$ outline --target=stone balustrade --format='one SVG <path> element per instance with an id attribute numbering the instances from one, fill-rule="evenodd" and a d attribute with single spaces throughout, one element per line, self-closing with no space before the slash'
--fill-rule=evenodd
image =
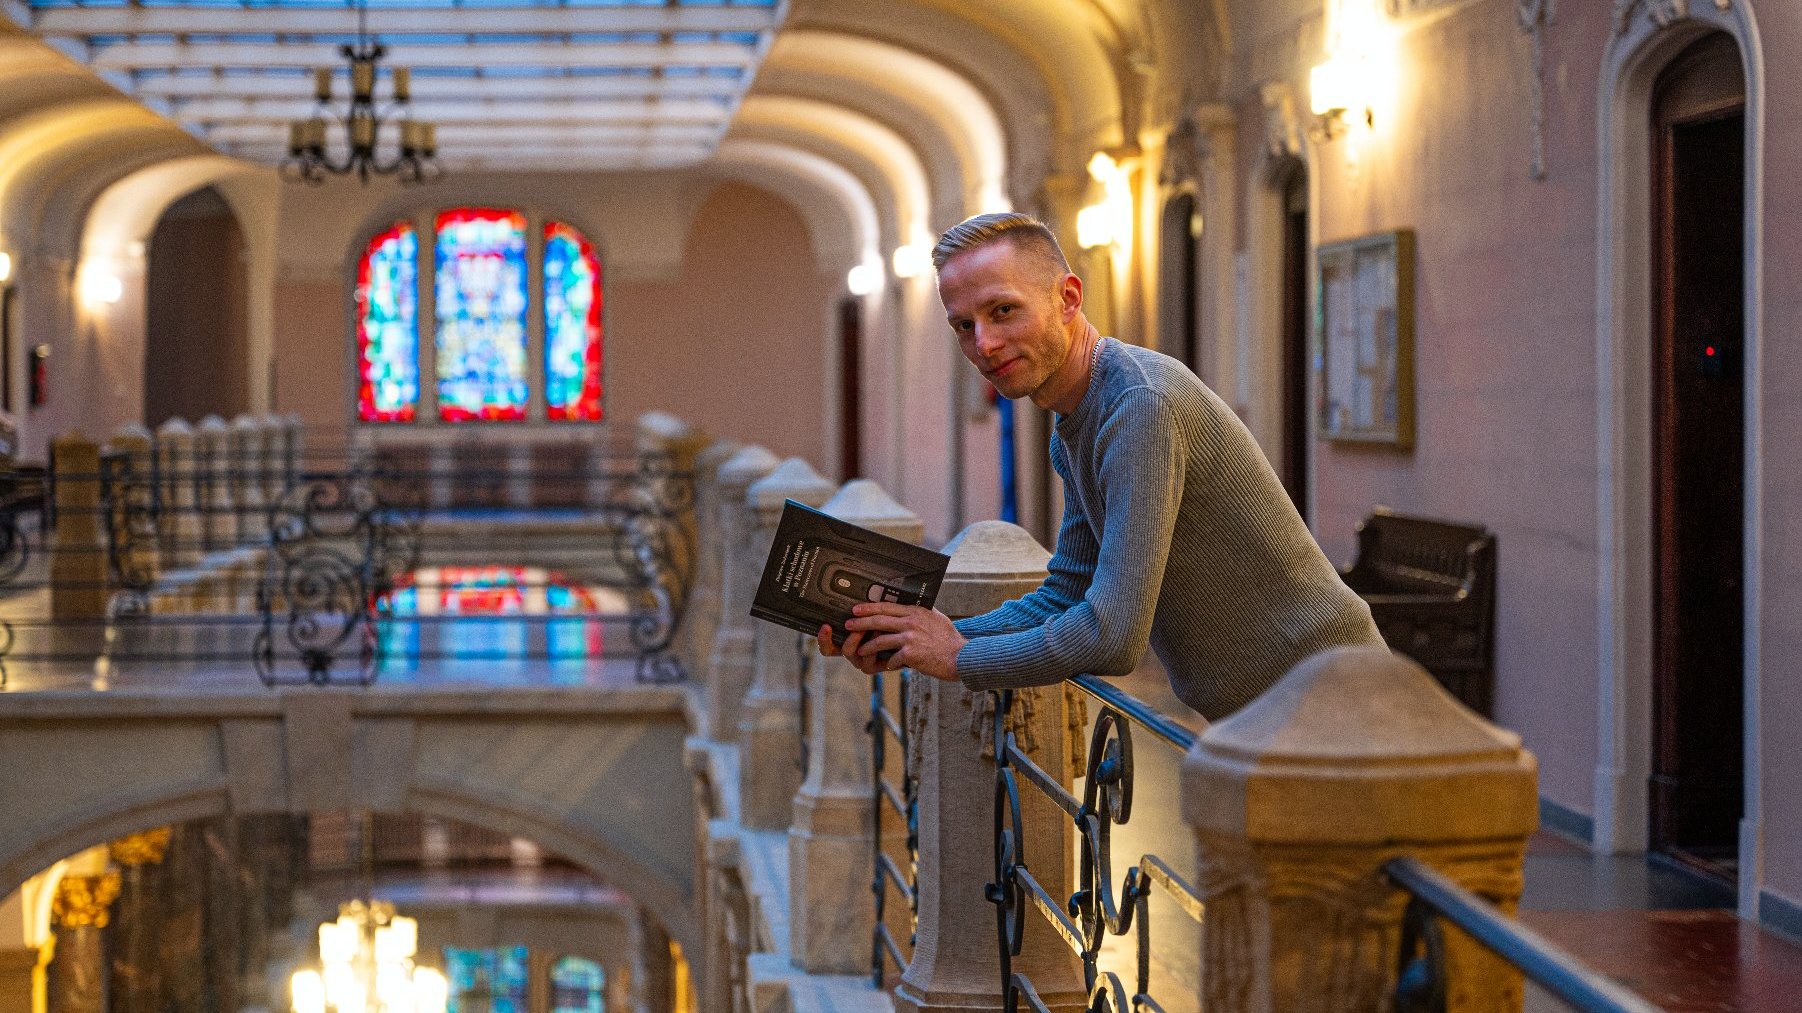
<path id="1" fill-rule="evenodd" d="M 776 469 L 781 460 L 764 447 L 746 446 L 720 466 L 717 477 L 719 524 L 724 551 L 721 572 L 721 615 L 708 662 L 704 712 L 709 738 L 718 743 L 736 740 L 745 696 L 751 686 L 755 660 L 755 629 L 749 611 L 767 544 L 758 551 L 745 494 L 750 485 Z"/>

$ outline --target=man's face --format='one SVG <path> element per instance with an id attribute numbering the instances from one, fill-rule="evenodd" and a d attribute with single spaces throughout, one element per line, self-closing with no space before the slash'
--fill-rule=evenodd
<path id="1" fill-rule="evenodd" d="M 1002 395 L 1010 399 L 1029 397 L 1040 389 L 1066 359 L 1071 341 L 1067 325 L 1080 307 L 1080 285 L 1074 298 L 1064 290 L 1075 280 L 1005 241 L 995 241 L 947 260 L 938 273 L 938 292 L 963 354 Z"/>

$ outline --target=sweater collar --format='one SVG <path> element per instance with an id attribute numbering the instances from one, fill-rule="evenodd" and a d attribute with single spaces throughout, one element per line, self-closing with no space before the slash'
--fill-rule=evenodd
<path id="1" fill-rule="evenodd" d="M 1085 391 L 1076 408 L 1068 414 L 1054 414 L 1054 425 L 1061 433 L 1074 431 L 1082 425 L 1082 421 L 1099 409 L 1095 407 L 1103 397 L 1098 391 L 1104 377 L 1110 370 L 1110 365 L 1115 352 L 1113 339 L 1103 336 L 1098 339 L 1094 365 Z"/>

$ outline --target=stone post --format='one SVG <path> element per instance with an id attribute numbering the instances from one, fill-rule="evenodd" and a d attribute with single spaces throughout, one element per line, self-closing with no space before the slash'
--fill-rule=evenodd
<path id="1" fill-rule="evenodd" d="M 261 422 L 253 416 L 242 414 L 233 421 L 233 445 L 237 467 L 235 493 L 239 538 L 246 543 L 259 543 L 266 540 L 268 533 L 267 500 L 264 489 L 264 442 Z"/>
<path id="2" fill-rule="evenodd" d="M 102 515 L 99 445 L 77 431 L 53 440 L 52 453 L 56 522 L 51 552 L 51 593 L 52 617 L 58 620 L 100 619 L 106 614 L 108 595 L 108 563 Z"/>
<path id="3" fill-rule="evenodd" d="M 692 673 L 704 672 L 720 619 L 721 607 L 721 576 L 726 548 L 720 530 L 718 476 L 719 468 L 743 446 L 736 441 L 719 439 L 697 454 L 694 468 L 696 533 L 698 554 L 681 639 L 681 655 L 685 666 Z"/>
<path id="4" fill-rule="evenodd" d="M 721 582 L 721 616 L 710 655 L 706 691 L 707 736 L 715 742 L 732 742 L 736 739 L 745 694 L 751 685 L 755 655 L 754 623 L 749 611 L 764 558 L 760 553 L 754 561 L 746 494 L 749 485 L 773 471 L 781 461 L 761 445 L 743 448 L 721 467 L 718 474 L 719 524 L 726 550 Z"/>
<path id="5" fill-rule="evenodd" d="M 806 646 L 803 635 L 770 623 L 754 621 L 755 659 L 753 683 L 745 699 L 740 722 L 740 799 L 742 823 L 750 829 L 781 830 L 788 826 L 795 795 L 802 780 L 799 766 L 800 716 L 800 672 L 805 659 L 816 652 Z M 747 548 L 752 593 L 768 557 L 785 500 L 792 499 L 818 509 L 836 492 L 834 484 L 820 476 L 804 459 L 792 456 L 767 476 L 747 488 L 746 501 L 752 529 Z"/>
<path id="6" fill-rule="evenodd" d="M 155 515 L 151 512 L 155 493 L 154 443 L 150 432 L 140 424 L 132 423 L 121 428 L 105 447 L 106 451 L 123 457 L 126 462 L 115 476 L 114 505 L 106 523 L 112 526 L 125 557 L 121 562 L 128 574 L 128 582 L 145 586 L 154 582 L 159 572 L 158 532 L 154 529 Z"/>
<path id="7" fill-rule="evenodd" d="M 290 413 L 279 418 L 281 434 L 281 466 L 285 488 L 291 488 L 299 483 L 301 473 L 305 470 L 304 445 L 302 422 L 298 414 Z"/>
<path id="8" fill-rule="evenodd" d="M 202 478 L 203 513 L 205 546 L 210 551 L 233 548 L 237 542 L 236 506 L 233 496 L 237 465 L 233 452 L 230 428 L 218 415 L 208 415 L 199 424 L 196 450 Z"/>
<path id="9" fill-rule="evenodd" d="M 185 420 L 173 417 L 158 428 L 157 449 L 160 456 L 159 477 L 163 485 L 161 528 L 165 565 L 172 567 L 185 567 L 196 563 L 202 553 L 204 530 L 201 519 L 198 477 L 199 471 L 193 430 Z"/>
<path id="10" fill-rule="evenodd" d="M 263 501 L 267 504 L 277 504 L 287 488 L 282 471 L 281 456 L 283 440 L 280 417 L 268 414 L 259 417 L 260 446 L 258 452 L 261 465 L 260 478 L 263 488 Z"/>
<path id="11" fill-rule="evenodd" d="M 1396 856 L 1414 856 L 1512 913 L 1521 889 L 1524 847 L 1537 822 L 1536 762 L 1515 734 L 1490 724 L 1455 701 L 1418 664 L 1379 648 L 1338 648 L 1305 660 L 1251 705 L 1205 731 L 1186 760 L 1183 775 L 1183 813 L 1199 838 L 1199 889 L 1208 905 L 1203 934 L 1203 1007 L 1214 1013 L 1388 1009 L 1406 895 L 1386 882 L 1381 867 Z M 1523 1001 L 1522 979 L 1501 960 L 1448 926 L 1445 930 L 1449 1009 L 1456 1011 L 1519 1011 Z"/>
<path id="12" fill-rule="evenodd" d="M 803 783 L 794 798 L 789 843 L 791 896 L 790 915 L 790 949 L 795 965 L 810 974 L 867 974 L 875 911 L 869 892 L 874 835 L 872 751 L 867 725 L 871 712 L 870 679 L 844 658 L 814 658 L 809 676 L 808 766 Z M 823 508 L 826 513 L 886 535 L 918 544 L 923 536 L 922 521 L 870 480 L 847 482 Z"/>
<path id="13" fill-rule="evenodd" d="M 918 781 L 918 928 L 914 955 L 895 993 L 895 1008 L 903 1013 L 1002 1009 L 995 907 L 985 897 L 985 886 L 995 878 L 992 836 L 996 772 L 992 745 L 992 696 L 916 674 L 911 676 L 907 719 L 915 737 L 914 757 Z M 1045 577 L 1050 554 L 1022 529 L 1001 521 L 980 521 L 966 528 L 944 548 L 952 558 L 937 607 L 955 619 L 981 614 L 1036 589 Z M 1029 903 L 1022 952 L 1013 962 L 1013 971 L 1028 976 L 1043 1001 L 1053 1010 L 1080 1010 L 1087 1005 L 1079 965 L 1073 952 Z M 1070 819 L 1021 779 L 1024 859 L 1050 896 L 1061 901 L 1073 893 Z M 1008 726 L 1041 769 L 1068 777 L 1064 690 L 1056 685 L 1017 692 Z"/>
<path id="14" fill-rule="evenodd" d="M 106 852 L 103 847 L 90 850 L 72 862 L 70 871 L 59 881 L 52 903 L 52 922 L 54 934 L 54 955 L 48 968 L 47 1013 L 107 1013 L 109 1007 L 107 989 L 108 971 L 102 931 L 110 920 L 110 907 L 120 890 L 120 875 L 106 867 Z"/>

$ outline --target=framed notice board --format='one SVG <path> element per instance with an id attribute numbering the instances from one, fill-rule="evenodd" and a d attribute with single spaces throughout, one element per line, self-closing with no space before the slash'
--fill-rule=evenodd
<path id="1" fill-rule="evenodd" d="M 1322 439 L 1411 449 L 1414 439 L 1414 351 L 1415 239 L 1412 230 L 1396 230 L 1323 245 L 1317 251 L 1319 423 Z"/>

